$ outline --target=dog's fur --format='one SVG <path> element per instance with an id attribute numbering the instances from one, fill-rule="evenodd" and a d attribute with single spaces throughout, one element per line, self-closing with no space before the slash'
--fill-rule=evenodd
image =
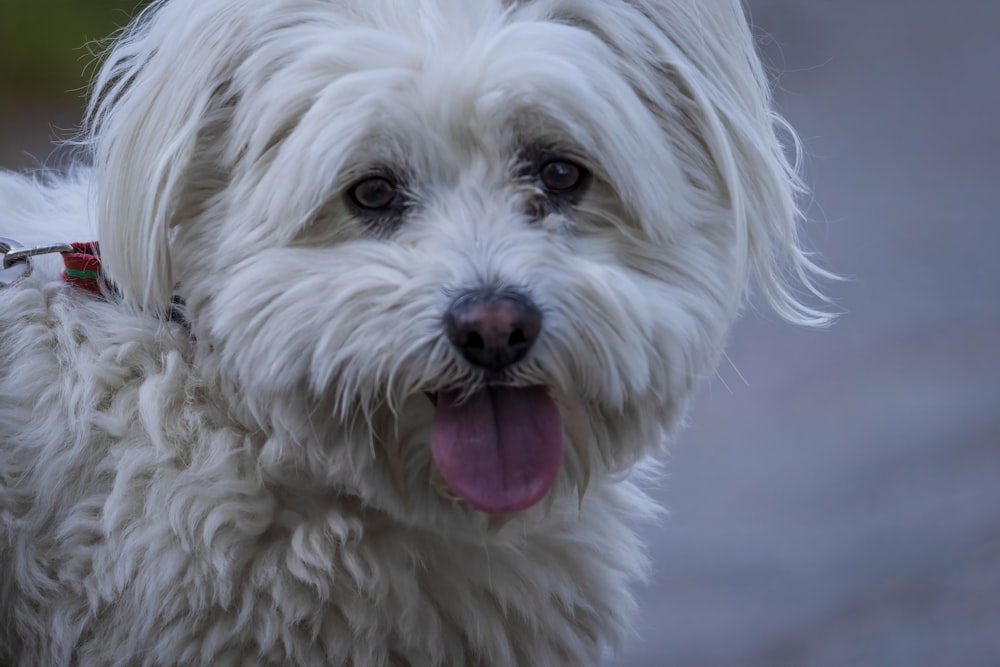
<path id="1" fill-rule="evenodd" d="M 61 176 L 0 175 L 0 234 L 25 242 L 99 239 L 115 292 L 100 300 L 64 283 L 43 259 L 30 278 L 0 290 L 0 663 L 21 666 L 595 665 L 628 636 L 634 604 L 630 588 L 648 569 L 633 523 L 658 511 L 640 487 L 700 378 L 711 374 L 752 275 L 780 315 L 803 324 L 825 321 L 791 291 L 810 290 L 818 270 L 797 245 L 796 173 L 786 154 L 742 7 L 734 0 L 173 0 L 157 3 L 113 44 L 96 79 L 86 134 L 87 163 Z M 529 509 L 497 517 L 476 511 L 452 492 L 431 456 L 432 394 L 449 389 L 471 395 L 497 379 L 465 361 L 445 336 L 443 316 L 455 294 L 486 287 L 528 294 L 544 314 L 544 329 L 525 360 L 504 372 L 506 386 L 544 386 L 561 413 L 565 444 L 559 476 L 543 500 Z M 368 173 L 389 173 L 406 185 L 407 206 L 389 218 L 360 213 L 344 193 Z M 547 155 L 569 159 L 593 172 L 589 186 L 572 199 L 555 197 L 535 177 Z M 185 322 L 167 318 L 173 296 L 183 299 Z"/>

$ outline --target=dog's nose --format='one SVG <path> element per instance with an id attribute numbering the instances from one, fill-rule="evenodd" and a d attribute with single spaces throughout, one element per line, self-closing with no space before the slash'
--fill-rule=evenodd
<path id="1" fill-rule="evenodd" d="M 456 299 L 445 314 L 445 322 L 448 338 L 469 362 L 492 371 L 500 371 L 522 360 L 538 337 L 542 328 L 542 313 L 529 297 L 511 290 L 498 291 L 474 291 L 465 293 Z"/>

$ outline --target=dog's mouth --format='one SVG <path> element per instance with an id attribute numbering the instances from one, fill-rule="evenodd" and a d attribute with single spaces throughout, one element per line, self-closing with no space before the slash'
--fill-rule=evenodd
<path id="1" fill-rule="evenodd" d="M 449 390 L 427 395 L 436 406 L 431 441 L 433 458 L 442 476 L 455 493 L 477 510 L 494 514 L 515 512 L 529 508 L 542 499 L 553 485 L 560 467 L 563 445 L 562 421 L 557 407 L 546 389 L 540 386 L 522 387 L 489 385 L 469 395 L 459 391 Z"/>

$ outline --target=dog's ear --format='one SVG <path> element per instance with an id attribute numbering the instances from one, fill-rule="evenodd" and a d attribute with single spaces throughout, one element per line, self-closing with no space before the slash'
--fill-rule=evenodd
<path id="1" fill-rule="evenodd" d="M 193 184 L 198 140 L 218 118 L 232 63 L 220 61 L 209 40 L 220 38 L 223 26 L 212 27 L 203 17 L 189 17 L 189 22 L 159 15 L 175 9 L 168 3 L 155 3 L 112 45 L 94 82 L 87 118 L 87 140 L 93 153 L 97 206 L 97 227 L 104 267 L 128 304 L 160 315 L 168 309 L 174 285 L 170 249 L 171 229 L 193 214 L 184 194 Z M 190 25 L 207 25 L 211 28 L 192 35 Z M 185 4 L 201 12 L 194 2 Z"/>
<path id="2" fill-rule="evenodd" d="M 829 323 L 832 315 L 806 301 L 828 302 L 816 286 L 816 279 L 837 277 L 819 267 L 801 247 L 797 229 L 803 214 L 798 203 L 806 190 L 799 176 L 800 146 L 795 133 L 773 109 L 770 89 L 740 0 L 619 0 L 613 3 L 582 3 L 571 0 L 539 0 L 550 5 L 554 15 L 589 30 L 622 54 L 633 69 L 627 73 L 637 92 L 673 128 L 666 131 L 690 163 L 704 163 L 721 196 L 731 210 L 735 234 L 738 269 L 731 291 L 733 308 L 742 302 L 750 276 L 754 277 L 768 302 L 784 319 L 817 327 Z"/>
<path id="3" fill-rule="evenodd" d="M 752 273 L 769 304 L 783 319 L 816 327 L 829 323 L 831 315 L 822 308 L 809 305 L 803 297 L 829 304 L 814 283 L 817 278 L 836 279 L 834 275 L 818 266 L 801 247 L 797 227 L 803 216 L 798 202 L 806 190 L 798 174 L 802 150 L 795 132 L 773 109 L 769 83 L 760 60 L 745 11 L 740 0 L 634 0 L 664 37 L 658 47 L 666 58 L 668 76 L 674 77 L 692 104 L 687 111 L 708 151 L 733 214 L 737 241 L 737 256 L 743 276 Z"/>

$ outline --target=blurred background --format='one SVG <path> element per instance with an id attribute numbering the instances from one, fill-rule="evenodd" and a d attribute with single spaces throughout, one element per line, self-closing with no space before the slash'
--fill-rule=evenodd
<path id="1" fill-rule="evenodd" d="M 51 165 L 65 156 L 53 153 L 53 140 L 69 139 L 81 120 L 87 85 L 94 72 L 96 57 L 102 47 L 100 42 L 126 23 L 145 2 L 141 0 L 0 0 L 0 167 L 22 169 Z"/>
<path id="2" fill-rule="evenodd" d="M 827 287 L 844 317 L 828 331 L 803 330 L 781 323 L 763 307 L 751 306 L 732 337 L 727 361 L 699 395 L 687 429 L 672 447 L 667 478 L 656 494 L 672 512 L 663 525 L 644 528 L 656 566 L 653 581 L 641 593 L 640 635 L 614 664 L 621 667 L 996 667 L 1000 660 L 1000 215 L 1000 3 L 981 0 L 750 0 L 749 7 L 764 56 L 774 76 L 778 106 L 802 135 L 806 149 L 806 176 L 813 189 L 804 236 L 828 266 L 848 279 Z M 0 168 L 31 169 L 60 163 L 51 140 L 69 137 L 78 122 L 93 57 L 84 44 L 122 26 L 139 2 L 90 0 L 0 0 Z"/>

